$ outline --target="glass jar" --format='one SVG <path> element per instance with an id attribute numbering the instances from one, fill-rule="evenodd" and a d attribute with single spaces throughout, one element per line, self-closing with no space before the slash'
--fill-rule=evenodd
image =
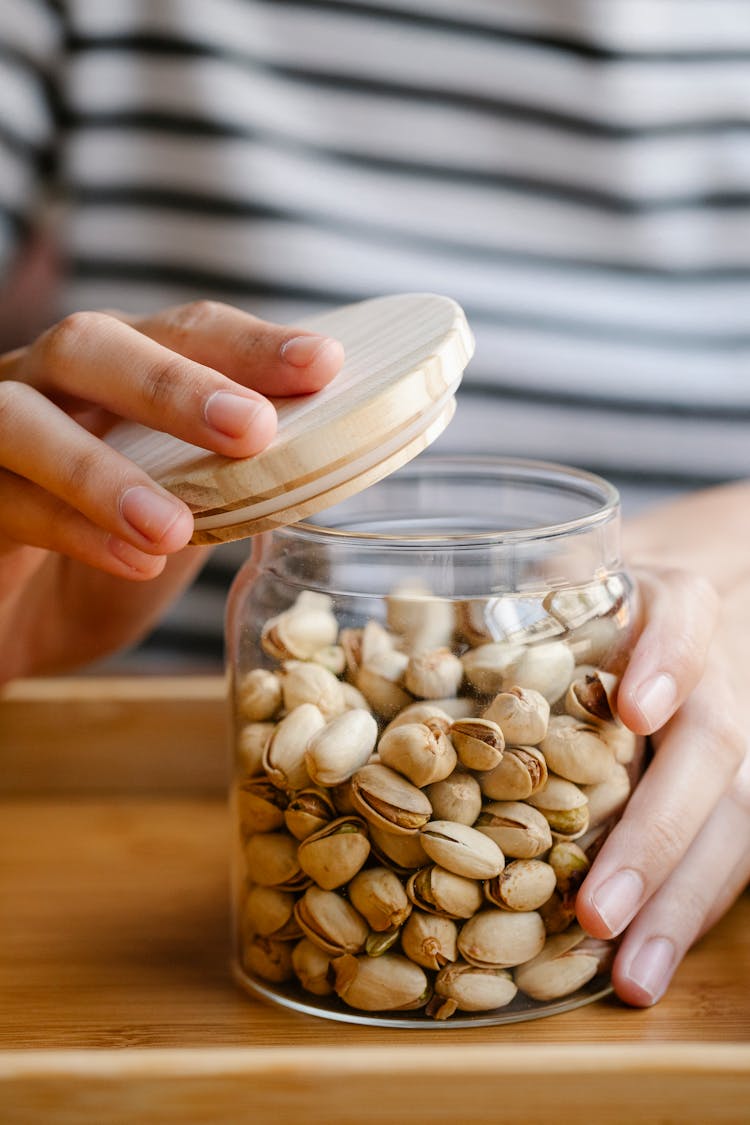
<path id="1" fill-rule="evenodd" d="M 620 564 L 617 490 L 599 477 L 563 466 L 521 460 L 427 456 L 310 522 L 259 535 L 229 594 L 227 632 L 233 728 L 233 935 L 236 979 L 248 990 L 297 1010 L 345 1021 L 400 1026 L 458 1026 L 515 1021 L 568 1009 L 608 993 L 613 945 L 588 938 L 575 921 L 575 894 L 607 833 L 617 820 L 641 768 L 642 746 L 613 710 L 617 684 L 629 656 L 637 618 L 636 589 Z"/>

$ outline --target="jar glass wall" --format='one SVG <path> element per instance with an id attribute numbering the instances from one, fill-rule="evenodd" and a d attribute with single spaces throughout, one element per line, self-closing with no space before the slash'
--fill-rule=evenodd
<path id="1" fill-rule="evenodd" d="M 233 745 L 233 935 L 236 976 L 247 989 L 297 1009 L 352 1022 L 439 1026 L 505 1022 L 562 1011 L 608 992 L 613 945 L 587 938 L 575 921 L 575 894 L 606 835 L 620 815 L 641 767 L 642 746 L 616 717 L 616 688 L 632 647 L 638 611 L 636 589 L 620 563 L 618 494 L 603 479 L 561 466 L 504 459 L 424 457 L 311 522 L 258 536 L 231 590 L 227 614 L 227 652 L 231 686 Z"/>

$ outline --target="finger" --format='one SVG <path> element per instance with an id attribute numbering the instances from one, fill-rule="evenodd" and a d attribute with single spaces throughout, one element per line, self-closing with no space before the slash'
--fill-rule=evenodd
<path id="1" fill-rule="evenodd" d="M 218 372 L 167 349 L 121 321 L 98 313 L 79 313 L 67 318 L 43 335 L 24 355 L 15 371 L 16 378 L 55 398 L 62 394 L 97 405 L 116 414 L 172 434 L 201 447 L 232 457 L 251 456 L 264 448 L 275 434 L 276 416 L 272 405 L 261 395 L 226 378 Z"/>
<path id="2" fill-rule="evenodd" d="M 204 300 L 165 310 L 153 317 L 132 322 L 137 329 L 172 350 L 222 372 L 233 380 L 271 396 L 297 395 L 319 390 L 333 378 L 343 364 L 344 356 L 343 347 L 338 341 L 306 330 L 269 323 L 231 306 L 217 302 Z"/>
<path id="3" fill-rule="evenodd" d="M 85 430 L 34 388 L 19 383 L 2 382 L 0 391 L 0 464 L 19 478 L 26 478 L 78 511 L 91 523 L 130 543 L 141 552 L 160 555 L 179 550 L 188 543 L 195 525 L 189 507 L 156 484 L 140 469 Z M 17 535 L 22 524 L 14 525 Z"/>
<path id="4" fill-rule="evenodd" d="M 659 733 L 657 753 L 631 798 L 622 817 L 605 842 L 577 897 L 577 914 L 584 928 L 598 938 L 618 935 L 674 870 L 730 785 L 745 753 L 745 735 L 732 718 L 735 704 L 723 677 L 713 667 L 664 731 Z"/>
<path id="5" fill-rule="evenodd" d="M 643 908 L 624 936 L 613 967 L 613 982 L 618 995 L 627 1003 L 640 1007 L 652 1005 L 663 995 L 677 966 L 694 941 L 721 916 L 742 890 L 750 874 L 750 806 L 728 794 L 720 803 L 686 854 L 684 860 Z"/>
<path id="6" fill-rule="evenodd" d="M 718 596 L 708 581 L 684 570 L 648 571 L 639 575 L 639 584 L 644 604 L 645 626 L 636 644 L 619 688 L 617 699 L 618 713 L 629 728 L 640 734 L 651 734 L 668 722 L 702 677 L 709 645 L 718 618 Z"/>
<path id="7" fill-rule="evenodd" d="M 157 577 L 164 569 L 167 558 L 141 552 L 130 543 L 97 527 L 76 511 L 30 482 L 0 468 L 0 536 L 7 546 L 23 545 L 43 548 L 66 556 L 116 576 L 141 581 Z"/>

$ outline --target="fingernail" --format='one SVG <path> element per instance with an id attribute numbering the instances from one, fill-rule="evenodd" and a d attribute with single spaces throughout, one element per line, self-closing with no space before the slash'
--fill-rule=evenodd
<path id="1" fill-rule="evenodd" d="M 642 878 L 635 870 L 626 869 L 616 873 L 602 884 L 592 897 L 592 904 L 601 920 L 613 936 L 621 932 L 634 916 L 640 904 L 644 890 Z"/>
<path id="2" fill-rule="evenodd" d="M 666 938 L 654 938 L 645 943 L 639 951 L 630 966 L 628 978 L 645 993 L 650 1003 L 655 1003 L 664 993 L 670 981 L 676 959 L 676 951 L 673 942 Z"/>
<path id="3" fill-rule="evenodd" d="M 258 424 L 264 414 L 271 413 L 273 409 L 270 404 L 263 401 L 224 391 L 217 391 L 210 396 L 204 407 L 204 416 L 210 426 L 224 435 L 233 438 L 242 438 L 253 424 Z"/>
<path id="4" fill-rule="evenodd" d="M 181 503 L 167 494 L 159 492 L 147 486 L 133 486 L 123 494 L 120 505 L 122 515 L 132 528 L 152 543 L 160 542 L 185 510 Z"/>
<path id="5" fill-rule="evenodd" d="M 318 335 L 309 335 L 290 338 L 281 345 L 280 355 L 286 362 L 295 367 L 304 367 L 310 364 L 330 345 L 336 344 L 334 340 Z"/>
<path id="6" fill-rule="evenodd" d="M 656 730 L 666 722 L 673 712 L 677 697 L 677 687 L 675 681 L 671 675 L 662 673 L 640 687 L 634 694 L 634 703 L 650 730 Z"/>

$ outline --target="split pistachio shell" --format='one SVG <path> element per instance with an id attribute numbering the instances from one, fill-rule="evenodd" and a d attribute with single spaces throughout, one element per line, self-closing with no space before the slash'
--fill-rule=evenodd
<path id="1" fill-rule="evenodd" d="M 615 721 L 617 715 L 615 703 L 619 681 L 618 676 L 596 669 L 586 675 L 580 674 L 571 682 L 565 697 L 565 709 L 569 715 L 588 723 L 597 724 L 605 724 Z"/>
<path id="2" fill-rule="evenodd" d="M 289 802 L 284 812 L 284 821 L 288 830 L 298 840 L 303 840 L 319 830 L 336 817 L 336 810 L 330 796 L 325 791 L 313 787 L 299 790 Z"/>
<path id="3" fill-rule="evenodd" d="M 251 722 L 241 727 L 237 738 L 236 751 L 236 761 L 240 774 L 250 777 L 263 773 L 263 754 L 267 743 L 275 728 L 275 724 L 271 722 Z"/>
<path id="4" fill-rule="evenodd" d="M 435 819 L 446 820 L 472 826 L 481 811 L 482 795 L 479 783 L 473 775 L 462 769 L 456 769 L 447 778 L 427 786 L 425 792 L 430 801 Z"/>
<path id="5" fill-rule="evenodd" d="M 297 854 L 297 842 L 284 832 L 257 833 L 250 837 L 245 847 L 245 861 L 250 880 L 262 886 L 273 886 L 283 889 L 292 890 L 308 885 L 309 879 L 300 867 Z"/>
<path id="6" fill-rule="evenodd" d="M 585 935 L 579 927 L 573 926 L 569 931 L 549 938 L 541 952 L 531 960 L 515 969 L 514 975 L 517 986 L 527 995 L 536 1000 L 553 1000 L 570 994 L 583 986 L 600 971 L 599 953 L 580 947 Z"/>
<path id="7" fill-rule="evenodd" d="M 410 723 L 395 728 L 383 734 L 378 744 L 378 754 L 381 762 L 406 777 L 416 786 L 420 788 L 433 782 L 444 779 L 452 773 L 456 765 L 456 751 L 450 739 L 431 718 L 422 723 Z"/>
<path id="8" fill-rule="evenodd" d="M 288 942 L 275 940 L 260 936 L 255 936 L 243 944 L 242 958 L 244 966 L 249 973 L 272 983 L 282 983 L 293 977 L 292 958 L 292 945 Z"/>
<path id="9" fill-rule="evenodd" d="M 467 769 L 483 771 L 494 769 L 502 759 L 505 742 L 502 730 L 498 724 L 486 718 L 467 718 L 453 721 L 448 733 L 457 753 L 460 763 Z"/>
<path id="10" fill-rule="evenodd" d="M 563 895 L 574 894 L 582 883 L 590 867 L 590 862 L 585 852 L 579 844 L 565 839 L 554 844 L 547 858 L 547 862 L 555 875 L 557 890 Z"/>
<path id="11" fill-rule="evenodd" d="M 344 711 L 344 701 L 340 683 L 334 674 L 324 667 L 312 662 L 292 661 L 285 663 L 281 682 L 285 709 L 289 714 L 302 704 L 309 703 L 315 705 L 327 721 Z"/>
<path id="12" fill-rule="evenodd" d="M 528 799 L 528 804 L 540 811 L 548 822 L 554 838 L 572 840 L 584 834 L 588 827 L 589 821 L 588 803 L 585 794 L 575 785 L 566 779 L 550 775 L 544 788 Z"/>
<path id="13" fill-rule="evenodd" d="M 357 674 L 356 685 L 375 712 L 385 719 L 390 719 L 411 702 L 412 698 L 402 685 L 404 673 L 409 660 L 405 654 L 392 650 L 385 650 L 372 658 L 361 666 Z"/>
<path id="14" fill-rule="evenodd" d="M 497 800 L 524 800 L 543 786 L 547 782 L 548 772 L 546 762 L 542 753 L 538 748 L 530 746 L 507 746 L 501 761 L 493 770 L 479 774 L 478 783 L 484 796 Z"/>
<path id="15" fill-rule="evenodd" d="M 447 964 L 457 959 L 457 943 L 458 929 L 455 922 L 446 917 L 414 910 L 401 931 L 401 945 L 404 953 L 412 961 L 427 969 L 438 970 Z"/>
<path id="16" fill-rule="evenodd" d="M 456 695 L 463 679 L 463 667 L 460 660 L 447 648 L 441 648 L 428 652 L 420 652 L 410 657 L 404 673 L 404 685 L 414 696 L 424 699 L 436 699 Z"/>
<path id="17" fill-rule="evenodd" d="M 237 812 L 243 834 L 272 832 L 284 824 L 284 812 L 287 803 L 286 796 L 265 777 L 255 777 L 239 785 L 236 790 Z"/>
<path id="18" fill-rule="evenodd" d="M 305 660 L 310 659 L 321 649 L 336 642 L 338 634 L 338 623 L 329 606 L 324 606 L 320 603 L 313 604 L 305 602 L 267 621 L 261 633 L 261 646 L 267 654 L 279 660 L 294 659 Z"/>
<path id="19" fill-rule="evenodd" d="M 506 856 L 517 858 L 535 858 L 550 848 L 552 841 L 550 827 L 544 815 L 527 803 L 511 801 L 499 801 L 486 804 L 476 823 L 477 830 L 487 835 L 496 842 Z"/>
<path id="20" fill-rule="evenodd" d="M 425 852 L 418 834 L 411 835 L 397 834 L 370 823 L 369 832 L 373 852 L 382 863 L 403 875 L 429 864 L 429 858 Z"/>
<path id="21" fill-rule="evenodd" d="M 456 1010 L 469 1011 L 488 1011 L 505 1006 L 513 1000 L 517 992 L 517 988 L 510 973 L 503 969 L 483 968 L 462 961 L 442 968 L 435 979 L 435 997 L 431 1014 L 437 1019 L 445 1019 Z M 442 999 L 442 1004 L 436 1003 L 438 997 Z"/>
<path id="22" fill-rule="evenodd" d="M 378 933 L 388 931 L 401 926 L 409 916 L 412 908 L 402 882 L 394 872 L 386 867 L 379 866 L 368 868 L 359 872 L 350 882 L 348 888 L 349 899 L 355 908 L 366 920 L 372 929 Z"/>
<path id="23" fill-rule="evenodd" d="M 370 845 L 364 821 L 354 815 L 336 819 L 302 841 L 298 848 L 298 858 L 300 866 L 319 887 L 330 891 L 349 882 L 363 866 L 369 856 Z"/>
<path id="24" fill-rule="evenodd" d="M 378 730 L 376 721 L 368 710 L 352 709 L 331 720 L 327 725 L 312 736 L 305 751 L 305 761 L 308 773 L 315 783 L 322 786 L 335 786 L 345 781 L 359 768 L 367 762 L 375 746 Z"/>
<path id="25" fill-rule="evenodd" d="M 310 738 L 325 726 L 325 719 L 320 710 L 313 703 L 303 703 L 292 711 L 278 723 L 266 746 L 263 757 L 263 765 L 269 779 L 280 789 L 295 790 L 309 786 L 311 780 L 308 773 L 305 760 L 305 751 Z"/>
<path id="26" fill-rule="evenodd" d="M 550 704 L 557 702 L 567 689 L 575 663 L 575 657 L 569 646 L 563 641 L 552 641 L 531 646 L 525 649 L 519 660 L 513 665 L 503 687 L 517 686 L 535 690 L 542 694 Z"/>
<path id="27" fill-rule="evenodd" d="M 469 650 L 461 656 L 465 681 L 479 693 L 487 695 L 499 692 L 503 687 L 511 670 L 521 658 L 525 650 L 522 646 L 490 642 Z"/>
<path id="28" fill-rule="evenodd" d="M 406 724 L 423 723 L 428 719 L 433 720 L 433 726 L 439 725 L 446 734 L 452 722 L 451 715 L 435 702 L 431 701 L 419 701 L 408 705 L 393 719 L 389 722 L 382 735 L 388 735 L 392 729 Z"/>
<path id="29" fill-rule="evenodd" d="M 448 870 L 468 878 L 479 879 L 491 878 L 501 872 L 505 862 L 503 854 L 497 843 L 486 835 L 469 826 L 449 821 L 432 820 L 422 829 L 421 836 L 425 851 L 435 862 Z"/>
<path id="30" fill-rule="evenodd" d="M 357 953 L 364 950 L 369 931 L 367 923 L 352 905 L 334 891 L 310 886 L 295 905 L 295 916 L 305 936 L 326 953 L 332 956 L 348 953 Z"/>
<path id="31" fill-rule="evenodd" d="M 272 671 L 264 669 L 254 669 L 242 677 L 236 688 L 237 705 L 242 715 L 252 722 L 272 719 L 280 709 L 282 702 L 282 691 L 280 678 Z"/>
<path id="32" fill-rule="evenodd" d="M 243 914 L 243 930 L 247 933 L 271 938 L 278 941 L 295 940 L 300 937 L 301 933 L 293 913 L 295 898 L 293 894 L 274 887 L 266 887 L 255 885 L 249 890 L 245 903 Z"/>
<path id="33" fill-rule="evenodd" d="M 334 991 L 329 979 L 329 970 L 332 958 L 308 939 L 303 937 L 293 948 L 291 958 L 293 971 L 303 988 L 314 995 L 323 996 L 331 995 Z"/>
<path id="34" fill-rule="evenodd" d="M 493 904 L 504 909 L 516 911 L 535 911 L 549 899 L 556 887 L 555 873 L 547 863 L 534 859 L 516 859 L 507 865 L 500 874 L 485 883 L 485 897 Z"/>
<path id="35" fill-rule="evenodd" d="M 568 715 L 558 715 L 551 718 L 547 733 L 540 745 L 549 769 L 561 777 L 580 784 L 594 784 L 605 780 L 613 770 L 615 763 L 613 751 L 603 736 L 601 728 L 583 722 Z"/>
<path id="36" fill-rule="evenodd" d="M 534 689 L 515 686 L 497 694 L 490 705 L 484 713 L 484 718 L 493 721 L 499 725 L 507 743 L 522 746 L 539 744 L 547 733 L 550 711 L 550 706 L 544 695 Z"/>
<path id="37" fill-rule="evenodd" d="M 390 832 L 405 834 L 415 834 L 429 821 L 432 811 L 429 801 L 423 792 L 395 771 L 380 763 L 373 763 L 360 768 L 351 778 L 351 799 L 357 811 L 371 823 Z"/>
<path id="38" fill-rule="evenodd" d="M 416 653 L 449 645 L 452 639 L 455 621 L 455 611 L 451 601 L 434 597 L 425 586 L 403 586 L 394 590 L 386 599 L 386 610 L 388 627 L 393 632 L 400 635 L 409 651 Z"/>
<path id="39" fill-rule="evenodd" d="M 430 989 L 426 976 L 421 968 L 400 954 L 387 953 L 377 958 L 345 956 L 337 958 L 332 964 L 335 975 L 335 990 L 339 997 L 352 1008 L 365 1011 L 395 1011 L 412 1009 L 424 1006 L 429 998 Z"/>
<path id="40" fill-rule="evenodd" d="M 611 817 L 621 812 L 629 797 L 631 789 L 631 785 L 628 772 L 624 765 L 615 762 L 614 768 L 606 779 L 596 784 L 582 786 L 582 791 L 588 800 L 589 820 L 589 828 L 595 827 L 607 821 Z"/>
<path id="41" fill-rule="evenodd" d="M 537 912 L 511 913 L 492 908 L 478 912 L 463 925 L 458 940 L 459 951 L 467 962 L 481 967 L 506 968 L 520 964 L 538 955 L 544 945 L 546 935 L 542 920 Z"/>
<path id="42" fill-rule="evenodd" d="M 407 896 L 415 906 L 424 911 L 454 919 L 471 917 L 482 905 L 482 892 L 480 882 L 454 873 L 438 865 L 432 865 L 421 868 L 409 877 L 406 887 Z"/>
<path id="43" fill-rule="evenodd" d="M 555 935 L 565 932 L 576 919 L 575 893 L 563 894 L 555 890 L 548 900 L 538 908 L 539 913 L 542 918 L 546 931 L 550 935 Z"/>

